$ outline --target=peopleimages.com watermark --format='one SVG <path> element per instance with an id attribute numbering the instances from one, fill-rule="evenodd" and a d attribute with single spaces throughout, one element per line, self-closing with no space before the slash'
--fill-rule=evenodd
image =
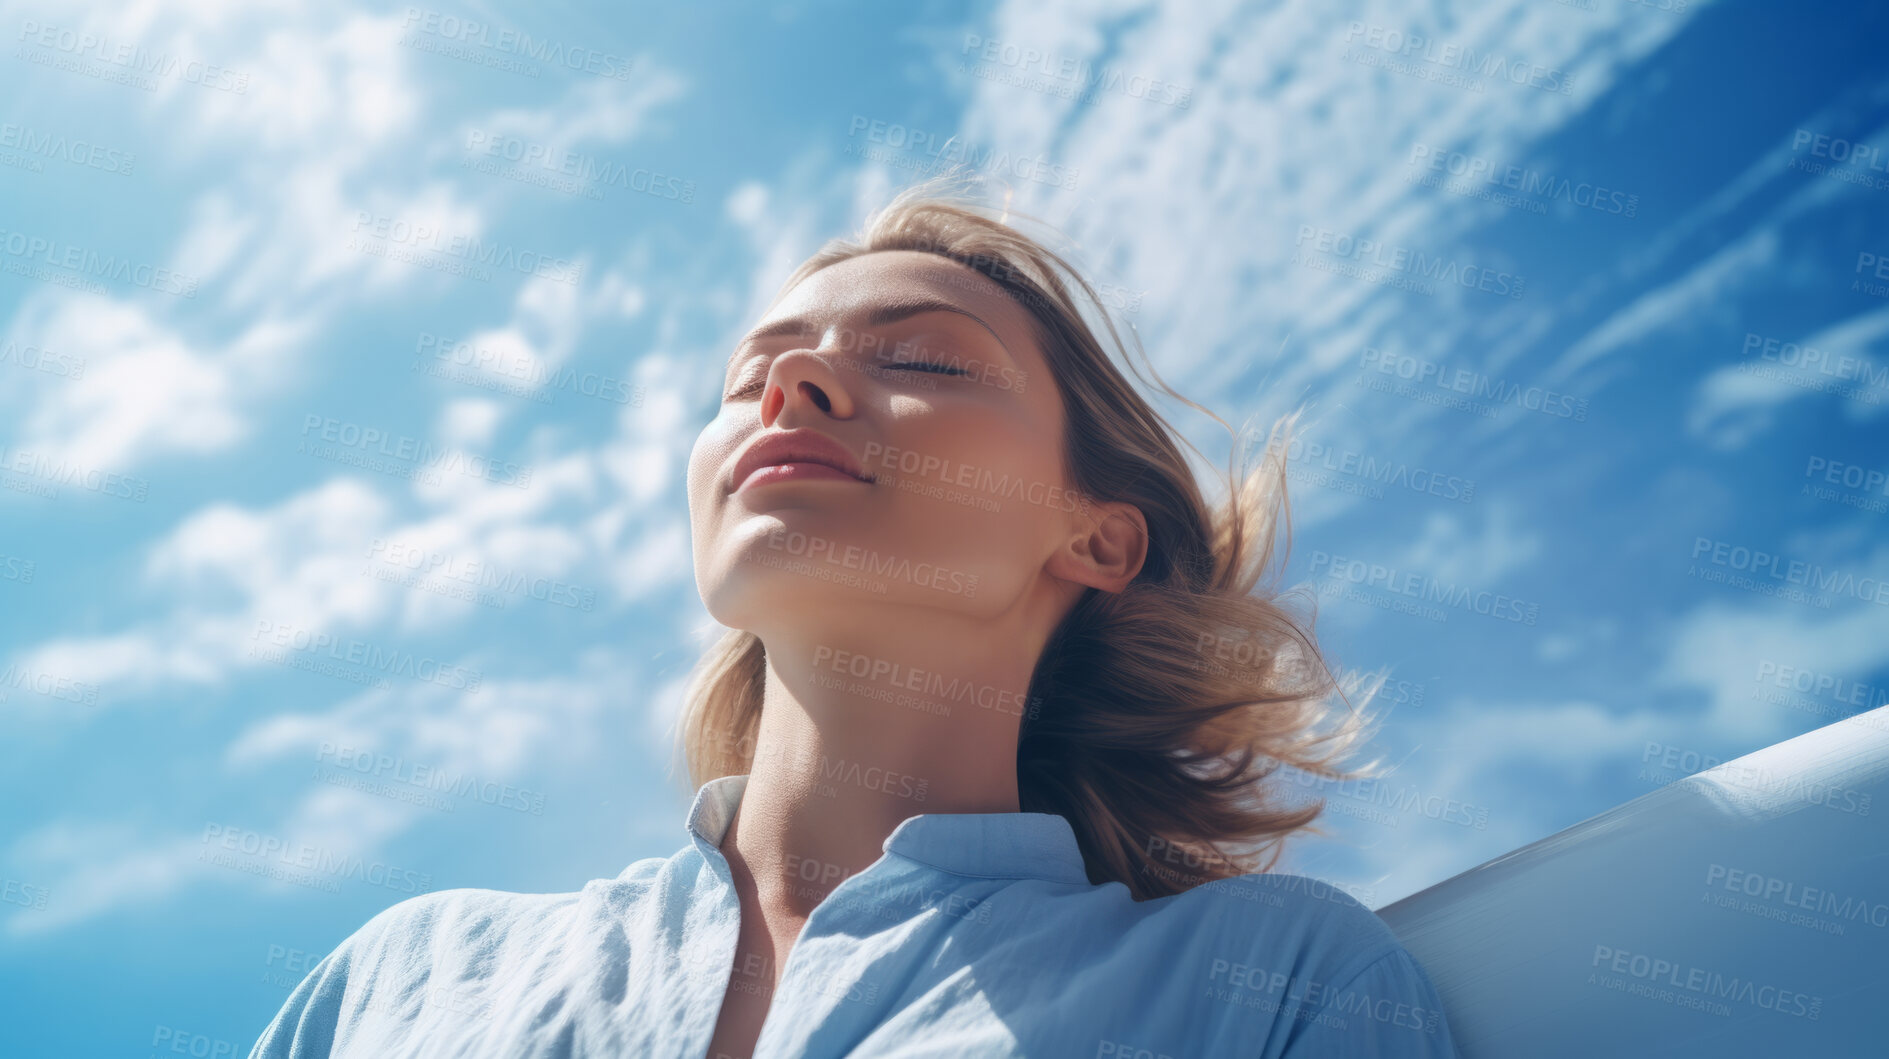
<path id="1" fill-rule="evenodd" d="M 1443 1023 L 1443 1012 L 1383 995 L 1344 989 L 1342 983 L 1328 982 L 1293 973 L 1288 968 L 1258 966 L 1216 957 L 1208 964 L 1202 994 L 1229 1005 L 1270 1013 L 1291 1012 L 1296 1022 L 1310 1022 L 1342 1033 L 1349 1027 L 1349 1019 L 1357 1018 L 1432 1036 Z M 1388 1054 L 1398 1054 L 1393 1047 Z"/>
<path id="2" fill-rule="evenodd" d="M 339 892 L 338 880 L 349 879 L 407 894 L 423 894 L 431 889 L 431 873 L 420 872 L 302 842 L 295 842 L 246 828 L 212 823 L 206 825 L 198 859 L 207 863 L 331 893 Z"/>
<path id="3" fill-rule="evenodd" d="M 1041 702 L 1026 703 L 1027 690 L 996 687 L 893 660 L 865 655 L 825 645 L 817 645 L 813 657 L 814 678 L 826 686 L 844 686 L 867 697 L 879 698 L 934 714 L 951 715 L 951 704 L 974 706 L 985 711 L 1023 717 L 1036 717 Z"/>
<path id="4" fill-rule="evenodd" d="M 968 896 L 952 888 L 929 888 L 909 885 L 906 879 L 887 880 L 860 872 L 851 872 L 841 865 L 788 853 L 784 865 L 789 877 L 806 884 L 789 887 L 786 895 L 816 903 L 826 901 L 859 914 L 870 915 L 889 922 L 902 921 L 929 910 L 957 919 L 986 923 L 992 920 L 992 907 L 987 897 Z M 856 1000 L 876 997 L 877 983 L 868 983 L 867 988 L 848 997 Z M 758 964 L 745 969 L 754 971 Z"/>
<path id="5" fill-rule="evenodd" d="M 1146 1042 L 1132 1042 L 1098 1037 L 1093 1059 L 1177 1059 L 1173 1055 L 1156 1047 L 1149 1046 Z"/>
<path id="6" fill-rule="evenodd" d="M 1256 677 L 1281 677 L 1297 685 L 1313 676 L 1316 670 L 1306 652 L 1294 642 L 1277 640 L 1265 631 L 1236 630 L 1238 632 L 1203 632 L 1198 635 L 1195 650 L 1204 664 L 1199 668 L 1206 668 L 1208 664 L 1222 672 L 1245 671 Z"/>
<path id="7" fill-rule="evenodd" d="M 1889 189 L 1889 158 L 1879 145 L 1858 142 L 1798 127 L 1793 134 L 1791 168 L 1811 175 L 1827 177 L 1857 186 L 1878 190 Z"/>
<path id="8" fill-rule="evenodd" d="M 1003 501 L 1017 501 L 1071 513 L 1087 513 L 1093 502 L 1075 489 L 911 449 L 868 442 L 862 458 L 862 469 L 878 484 L 991 513 L 1000 513 Z"/>
<path id="9" fill-rule="evenodd" d="M 150 1047 L 175 1054 L 187 1055 L 197 1059 L 217 1059 L 236 1056 L 238 1045 L 230 1041 L 172 1026 L 159 1024 L 155 1028 Z"/>
<path id="10" fill-rule="evenodd" d="M 848 127 L 849 142 L 844 154 L 929 173 L 963 163 L 980 171 L 1041 183 L 1059 189 L 1074 190 L 1080 171 L 1051 161 L 1045 156 L 1009 152 L 970 144 L 955 133 L 942 134 L 854 114 Z M 866 143 L 858 142 L 863 133 Z"/>
<path id="11" fill-rule="evenodd" d="M 917 802 L 926 801 L 930 779 L 896 771 L 874 763 L 835 757 L 807 744 L 759 743 L 754 732 L 738 734 L 731 730 L 719 729 L 709 738 L 709 751 L 716 762 L 751 770 L 761 762 L 774 762 L 795 773 L 820 780 L 811 791 L 823 797 L 836 797 L 839 783 Z"/>
<path id="12" fill-rule="evenodd" d="M 1889 254 L 1869 251 L 1859 251 L 1853 273 L 1858 276 L 1868 275 L 1870 279 L 1853 279 L 1849 289 L 1879 299 L 1889 299 L 1889 281 L 1889 270 Z"/>
<path id="13" fill-rule="evenodd" d="M 1296 266 L 1343 275 L 1375 285 L 1389 286 L 1427 295 L 1435 295 L 1438 283 L 1445 287 L 1453 285 L 1501 297 L 1520 299 L 1527 284 L 1521 275 L 1429 254 L 1423 251 L 1312 225 L 1299 225 L 1295 245 L 1298 249 L 1290 261 Z"/>
<path id="14" fill-rule="evenodd" d="M 477 692 L 483 683 L 482 672 L 402 649 L 388 648 L 355 638 L 343 637 L 261 617 L 252 631 L 249 657 L 279 665 L 314 672 L 380 689 L 390 687 L 387 676 L 399 676 L 470 693 Z"/>
<path id="15" fill-rule="evenodd" d="M 1473 369 L 1375 347 L 1364 347 L 1359 360 L 1360 374 L 1353 381 L 1370 389 L 1493 419 L 1500 406 L 1509 406 L 1572 422 L 1585 422 L 1589 409 L 1588 398 L 1542 386 L 1500 378 Z"/>
<path id="16" fill-rule="evenodd" d="M 951 569 L 929 561 L 917 561 L 838 541 L 819 535 L 776 529 L 767 536 L 767 549 L 782 555 L 761 555 L 761 563 L 825 580 L 862 587 L 876 595 L 886 594 L 889 581 L 899 581 L 967 598 L 975 598 L 979 575 Z"/>
<path id="17" fill-rule="evenodd" d="M 1889 727 L 1889 717 L 1877 718 L 1866 713 L 1889 703 L 1889 686 L 1867 684 L 1851 678 L 1764 659 L 1757 664 L 1751 698 L 1798 712 L 1805 712 L 1830 721 L 1850 719 L 1853 723 L 1879 729 Z"/>
<path id="18" fill-rule="evenodd" d="M 966 33 L 960 54 L 959 72 L 990 81 L 1028 89 L 1090 105 L 1106 93 L 1186 110 L 1191 101 L 1193 89 L 1166 79 L 1157 78 L 1107 62 L 1098 67 L 1090 61 L 1000 39 Z"/>
<path id="19" fill-rule="evenodd" d="M 1836 569 L 1721 540 L 1701 536 L 1695 537 L 1688 574 L 1712 582 L 1827 609 L 1832 605 L 1832 597 L 1844 597 L 1889 607 L 1889 580 Z"/>
<path id="20" fill-rule="evenodd" d="M 1548 203 L 1559 202 L 1600 213 L 1630 219 L 1637 217 L 1638 195 L 1598 184 L 1417 142 L 1407 160 L 1407 181 L 1460 196 L 1475 198 L 1536 214 L 1545 214 Z"/>
<path id="21" fill-rule="evenodd" d="M 322 741 L 315 756 L 317 779 L 339 786 L 350 786 L 365 792 L 451 811 L 454 804 L 441 799 L 425 800 L 420 795 L 442 794 L 535 816 L 543 816 L 545 793 L 496 781 L 482 780 L 468 772 L 413 761 L 403 757 Z M 332 771 L 324 773 L 323 766 Z"/>
<path id="22" fill-rule="evenodd" d="M 525 599 L 586 612 L 595 609 L 596 589 L 509 567 L 485 559 L 456 555 L 404 542 L 375 538 L 368 548 L 361 574 L 385 582 L 498 609 L 506 609 L 507 597 Z"/>
<path id="23" fill-rule="evenodd" d="M 443 481 L 442 471 L 522 489 L 529 488 L 533 475 L 533 467 L 469 454 L 453 447 L 443 446 L 414 436 L 392 433 L 378 427 L 314 413 L 306 413 L 296 452 L 333 462 L 435 485 Z"/>
<path id="24" fill-rule="evenodd" d="M 583 265 L 535 251 L 487 241 L 472 236 L 450 233 L 431 223 L 419 223 L 358 210 L 345 247 L 367 256 L 400 261 L 427 269 L 489 283 L 496 269 L 574 285 L 582 279 Z"/>
<path id="25" fill-rule="evenodd" d="M 1671 14 L 1683 13 L 1689 5 L 1690 0 L 1627 0 L 1628 6 L 1650 11 L 1658 11 Z"/>
<path id="26" fill-rule="evenodd" d="M 0 581 L 15 582 L 25 584 L 32 582 L 38 565 L 36 560 L 0 553 Z"/>
<path id="27" fill-rule="evenodd" d="M 1350 21 L 1344 34 L 1345 60 L 1474 92 L 1483 92 L 1485 78 L 1567 96 L 1573 91 L 1573 80 L 1567 72 L 1503 54 L 1370 23 Z"/>
<path id="28" fill-rule="evenodd" d="M 994 917 L 989 895 L 974 896 L 950 886 L 930 888 L 912 885 L 909 877 L 904 878 L 862 873 L 848 878 L 831 892 L 832 903 L 859 915 L 869 915 L 890 922 L 909 919 L 922 912 L 931 911 L 956 919 L 988 924 Z M 867 983 L 867 991 L 877 990 L 878 982 Z"/>
<path id="29" fill-rule="evenodd" d="M 1889 366 L 1881 366 L 1862 356 L 1803 345 L 1748 332 L 1743 339 L 1742 354 L 1744 358 L 1737 366 L 1739 373 L 1784 383 L 1801 389 L 1832 394 L 1872 405 L 1882 403 L 1882 391 L 1889 390 Z"/>
<path id="30" fill-rule="evenodd" d="M 491 1000 L 472 984 L 455 986 L 435 985 L 427 989 L 427 1004 L 444 1011 L 450 1011 L 460 1016 L 488 1020 L 494 1019 L 495 1013 Z"/>
<path id="31" fill-rule="evenodd" d="M 58 497 L 58 486 L 71 485 L 98 495 L 142 503 L 148 496 L 148 481 L 142 477 L 114 472 L 36 451 L 0 444 L 0 487 L 47 498 Z"/>
<path id="32" fill-rule="evenodd" d="M 87 492 L 143 504 L 152 484 L 133 474 L 125 474 L 27 449 L 0 444 L 0 488 L 47 498 L 59 496 L 59 485 L 76 485 Z"/>
<path id="33" fill-rule="evenodd" d="M 1799 493 L 1821 500 L 1875 513 L 1889 512 L 1889 471 L 1881 467 L 1867 467 L 1814 454 L 1808 458 L 1804 474 L 1806 481 Z"/>
<path id="34" fill-rule="evenodd" d="M 44 910 L 47 906 L 50 892 L 48 888 L 8 877 L 0 880 L 0 901 L 12 905 L 33 910 Z"/>
<path id="35" fill-rule="evenodd" d="M 809 746 L 777 746 L 752 752 L 758 761 L 771 760 L 785 764 L 796 773 L 813 776 L 817 781 L 813 792 L 826 797 L 837 797 L 837 783 L 917 802 L 925 802 L 929 791 L 929 780 L 872 763 L 832 756 Z"/>
<path id="36" fill-rule="evenodd" d="M 99 685 L 67 676 L 30 668 L 11 662 L 0 674 L 0 703 L 9 702 L 13 694 L 22 691 L 57 700 L 85 706 L 96 706 L 98 702 Z"/>
<path id="37" fill-rule="evenodd" d="M 1388 777 L 1338 780 L 1295 769 L 1282 773 L 1296 785 L 1326 796 L 1325 808 L 1332 812 L 1388 827 L 1398 827 L 1405 818 L 1413 816 L 1481 831 L 1486 830 L 1491 811 L 1490 807 L 1473 803 L 1408 784 L 1394 785 Z"/>
<path id="38" fill-rule="evenodd" d="M 25 62 L 91 77 L 97 80 L 155 91 L 160 80 L 171 78 L 192 86 L 246 95 L 252 75 L 193 58 L 184 59 L 175 54 L 154 50 L 139 42 L 117 39 L 99 32 L 45 24 L 29 19 L 22 22 L 14 57 Z"/>
<path id="39" fill-rule="evenodd" d="M 0 271 L 99 294 L 107 294 L 109 289 L 96 281 L 101 279 L 124 283 L 153 292 L 193 299 L 198 291 L 198 279 L 165 267 L 97 251 L 49 237 L 0 228 L 0 250 L 7 258 L 0 261 Z"/>
<path id="40" fill-rule="evenodd" d="M 1634 952 L 1610 945 L 1596 944 L 1587 984 L 1728 1018 L 1733 1013 L 1726 1001 L 1815 1021 L 1820 1017 L 1824 999 L 1807 993 L 1658 956 Z"/>
<path id="41" fill-rule="evenodd" d="M 0 153 L 0 165 L 43 173 L 45 160 L 61 161 L 77 167 L 93 169 L 117 175 L 131 175 L 136 157 L 134 153 L 86 139 L 42 131 L 29 126 L 9 122 L 0 124 L 0 150 L 17 153 Z"/>
<path id="42" fill-rule="evenodd" d="M 23 345 L 9 339 L 0 345 L 0 365 L 10 364 L 22 369 L 35 371 L 62 378 L 78 379 L 84 376 L 88 362 L 83 356 L 66 351 L 57 352 L 30 345 Z"/>
<path id="43" fill-rule="evenodd" d="M 1826 934 L 1845 935 L 1850 925 L 1889 929 L 1889 902 L 1868 899 L 1750 870 L 1713 863 L 1706 869 L 1706 903 L 1788 925 L 1799 926 Z"/>
<path id="44" fill-rule="evenodd" d="M 1022 394 L 1028 382 L 1028 372 L 1009 363 L 961 354 L 957 348 L 934 348 L 913 337 L 894 341 L 885 333 L 840 326 L 834 329 L 832 349 L 844 353 L 858 352 L 862 360 L 856 369 L 874 378 L 891 378 L 890 368 L 916 366 L 949 370 L 929 373 L 907 371 L 897 374 L 901 384 L 933 391 L 955 379 L 968 379 L 979 384 Z M 765 367 L 759 371 L 748 370 L 748 363 L 765 359 L 759 354 L 738 351 L 729 360 L 729 369 L 740 369 L 730 381 L 730 393 L 742 393 L 765 379 Z M 850 358 L 841 358 L 831 363 L 853 369 Z M 799 338 L 811 344 L 822 339 L 808 333 Z M 959 282 L 955 275 L 945 282 Z"/>
<path id="45" fill-rule="evenodd" d="M 1638 780 L 1657 786 L 1666 786 L 1708 771 L 1712 780 L 1730 788 L 1763 796 L 1778 802 L 1799 800 L 1838 812 L 1859 816 L 1869 816 L 1874 797 L 1869 792 L 1836 786 L 1807 778 L 1800 772 L 1777 772 L 1764 766 L 1725 760 L 1693 749 L 1648 740 L 1643 755 Z"/>
<path id="46" fill-rule="evenodd" d="M 1321 587 L 1321 592 L 1389 609 L 1403 611 L 1440 622 L 1447 621 L 1446 607 L 1481 616 L 1528 626 L 1537 625 L 1541 604 L 1497 592 L 1476 589 L 1448 582 L 1428 575 L 1363 560 L 1337 556 L 1321 550 L 1313 552 L 1311 570 L 1314 575 L 1324 573 L 1328 579 Z M 1367 589 L 1387 594 L 1380 599 Z"/>
<path id="47" fill-rule="evenodd" d="M 291 948 L 280 944 L 271 943 L 267 946 L 264 966 L 259 981 L 284 989 L 293 989 L 320 961 L 326 952 L 312 949 Z"/>
<path id="48" fill-rule="evenodd" d="M 696 187 L 693 180 L 534 141 L 500 132 L 476 128 L 469 130 L 461 167 L 598 201 L 603 199 L 604 189 L 612 188 L 688 204 L 694 201 Z"/>
<path id="49" fill-rule="evenodd" d="M 1375 888 L 1343 884 L 1309 876 L 1271 873 L 1251 873 L 1249 864 L 1193 844 L 1176 842 L 1164 836 L 1151 834 L 1141 845 L 1145 861 L 1136 868 L 1190 888 L 1202 887 L 1201 895 L 1283 909 L 1288 904 L 1287 897 L 1296 894 L 1311 900 L 1324 901 L 1350 908 L 1376 903 Z"/>
<path id="50" fill-rule="evenodd" d="M 509 28 L 500 28 L 449 13 L 409 6 L 402 23 L 403 35 L 398 42 L 404 46 L 534 78 L 539 76 L 539 67 L 529 65 L 525 60 L 614 80 L 628 80 L 636 66 L 634 60 L 584 44 L 570 44 Z"/>
<path id="51" fill-rule="evenodd" d="M 613 376 L 568 367 L 554 368 L 520 350 L 505 351 L 467 341 L 448 338 L 429 332 L 420 332 L 416 341 L 414 371 L 547 404 L 553 401 L 552 390 L 612 403 L 642 406 L 645 396 L 644 387 Z"/>
<path id="52" fill-rule="evenodd" d="M 1476 486 L 1474 480 L 1399 460 L 1393 460 L 1294 437 L 1286 446 L 1287 476 L 1292 481 L 1315 485 L 1372 499 L 1383 499 L 1385 486 L 1466 504 L 1473 502 Z"/>

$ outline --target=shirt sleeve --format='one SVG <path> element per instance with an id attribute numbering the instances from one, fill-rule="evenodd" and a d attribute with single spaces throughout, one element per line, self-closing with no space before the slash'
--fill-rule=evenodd
<path id="1" fill-rule="evenodd" d="M 350 936 L 316 965 L 294 990 L 249 1053 L 249 1059 L 327 1059 L 331 1054 L 349 973 L 365 927 Z"/>
<path id="2" fill-rule="evenodd" d="M 1373 961 L 1344 984 L 1310 998 L 1299 1013 L 1295 1029 L 1281 1055 L 1281 1059 L 1363 1059 L 1381 1057 L 1400 1059 L 1458 1059 L 1438 994 L 1425 971 L 1408 952 L 1400 948 Z"/>

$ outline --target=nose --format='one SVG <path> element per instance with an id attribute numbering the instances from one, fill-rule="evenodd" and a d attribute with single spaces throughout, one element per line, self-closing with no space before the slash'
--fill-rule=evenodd
<path id="1" fill-rule="evenodd" d="M 772 428 L 776 422 L 792 413 L 797 416 L 807 415 L 807 408 L 814 408 L 827 417 L 844 420 L 853 416 L 853 401 L 839 374 L 830 362 L 812 350 L 791 350 L 776 356 L 769 368 L 768 376 L 760 404 L 761 423 L 764 428 Z"/>

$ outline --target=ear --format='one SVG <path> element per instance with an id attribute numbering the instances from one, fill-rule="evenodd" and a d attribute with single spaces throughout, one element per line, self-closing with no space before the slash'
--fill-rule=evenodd
<path id="1" fill-rule="evenodd" d="M 1133 504 L 1118 502 L 1086 503 L 1076 515 L 1074 533 L 1050 558 L 1045 567 L 1049 573 L 1063 580 L 1118 593 L 1139 573 L 1146 559 L 1148 543 L 1148 531 L 1144 516 Z"/>

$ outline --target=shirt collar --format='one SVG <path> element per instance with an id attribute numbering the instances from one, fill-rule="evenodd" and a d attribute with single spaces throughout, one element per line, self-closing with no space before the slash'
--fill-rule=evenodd
<path id="1" fill-rule="evenodd" d="M 911 816 L 897 825 L 883 843 L 883 851 L 950 873 L 985 878 L 1032 878 L 1076 885 L 1090 885 L 1073 828 L 1064 816 L 1049 813 L 1019 812 L 1011 813 L 928 813 Z M 713 863 L 720 858 L 719 846 L 733 820 L 747 783 L 748 774 L 718 777 L 699 787 L 687 817 L 687 829 L 694 844 Z"/>

